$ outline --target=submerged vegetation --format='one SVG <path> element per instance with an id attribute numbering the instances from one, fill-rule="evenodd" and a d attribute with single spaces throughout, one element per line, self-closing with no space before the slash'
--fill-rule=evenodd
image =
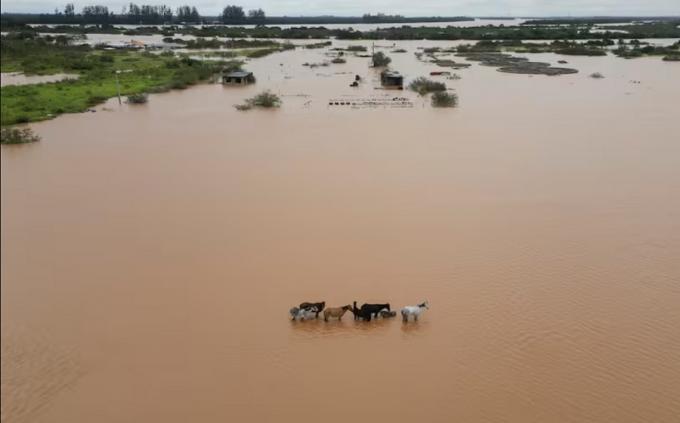
<path id="1" fill-rule="evenodd" d="M 306 44 L 303 46 L 307 49 L 315 49 L 328 47 L 332 45 L 332 41 L 327 41 L 323 42 L 320 42 L 316 43 Z"/>
<path id="2" fill-rule="evenodd" d="M 421 95 L 424 95 L 428 93 L 446 91 L 446 84 L 439 82 L 430 80 L 424 77 L 419 77 L 410 82 L 409 89 L 418 93 Z"/>
<path id="3" fill-rule="evenodd" d="M 22 72 L 29 74 L 75 73 L 79 75 L 79 79 L 40 84 L 4 87 L 1 91 L 1 122 L 3 126 L 52 118 L 63 113 L 82 112 L 117 95 L 119 86 L 121 95 L 130 96 L 135 94 L 166 91 L 172 89 L 182 89 L 210 78 L 224 67 L 237 68 L 240 62 L 203 61 L 166 55 L 159 55 L 143 52 L 117 51 L 105 51 L 87 46 L 74 46 L 64 42 L 38 37 L 31 33 L 10 33 L 1 37 L 1 71 L 6 72 Z"/>
<path id="4" fill-rule="evenodd" d="M 617 44 L 611 39 L 604 39 L 600 40 L 588 40 L 581 42 L 570 40 L 557 40 L 550 42 L 530 42 L 519 40 L 483 40 L 473 44 L 463 44 L 454 49 L 459 53 L 501 52 L 532 53 L 554 53 L 564 55 L 595 56 L 605 56 L 610 51 L 617 56 L 625 58 L 632 58 L 650 55 L 662 56 L 667 55 L 680 54 L 680 43 L 677 42 L 669 46 L 652 46 L 633 38 L 627 44 L 624 39 L 618 39 L 618 48 L 611 50 L 607 49 Z"/>
<path id="5" fill-rule="evenodd" d="M 138 93 L 136 94 L 132 94 L 127 97 L 127 103 L 132 104 L 144 104 L 148 102 L 148 94 L 144 93 Z"/>
<path id="6" fill-rule="evenodd" d="M 344 50 L 351 52 L 365 52 L 367 51 L 367 47 L 360 45 L 350 45 Z"/>
<path id="7" fill-rule="evenodd" d="M 458 103 L 458 96 L 453 93 L 449 93 L 445 91 L 439 91 L 432 94 L 431 103 L 432 107 L 456 107 Z"/>
<path id="8" fill-rule="evenodd" d="M 539 62 L 530 62 L 527 58 L 514 56 L 503 53 L 491 52 L 487 53 L 474 52 L 456 54 L 465 58 L 470 61 L 475 61 L 480 62 L 480 65 L 485 66 L 497 67 L 499 72 L 522 74 L 539 74 L 551 76 L 566 74 L 577 73 L 576 69 L 560 67 L 552 67 L 549 63 Z"/>
<path id="9" fill-rule="evenodd" d="M 621 45 L 612 52 L 619 57 L 628 59 L 646 56 L 657 56 L 680 55 L 680 46 L 676 43 L 670 46 L 666 47 L 646 45 L 642 46 L 639 42 L 631 43 L 631 46 Z"/>
<path id="10" fill-rule="evenodd" d="M 0 144 L 19 144 L 30 143 L 40 141 L 40 137 L 32 132 L 31 128 L 2 128 L 0 131 Z"/>
<path id="11" fill-rule="evenodd" d="M 281 99 L 277 95 L 272 93 L 269 91 L 265 91 L 251 98 L 247 99 L 244 104 L 240 104 L 235 106 L 237 109 L 242 111 L 249 110 L 255 107 L 264 108 L 276 108 L 280 107 L 281 103 Z"/>

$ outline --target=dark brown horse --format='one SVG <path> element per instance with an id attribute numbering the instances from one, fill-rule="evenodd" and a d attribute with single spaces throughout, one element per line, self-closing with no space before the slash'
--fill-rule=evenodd
<path id="1" fill-rule="evenodd" d="M 390 303 L 380 304 L 364 304 L 358 309 L 354 300 L 352 311 L 356 320 L 359 319 L 363 319 L 369 322 L 373 317 L 377 318 L 381 311 L 385 309 L 390 310 Z"/>

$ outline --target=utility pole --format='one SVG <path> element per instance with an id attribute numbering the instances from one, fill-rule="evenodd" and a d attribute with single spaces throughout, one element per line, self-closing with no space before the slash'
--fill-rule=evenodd
<path id="1" fill-rule="evenodd" d="M 375 42 L 372 42 L 372 59 L 373 67 L 376 67 L 375 62 Z"/>
<path id="2" fill-rule="evenodd" d="M 116 81 L 117 93 L 119 104 L 120 105 L 122 105 L 120 89 L 119 78 L 118 76 L 121 71 L 120 70 L 116 70 L 115 73 Z"/>

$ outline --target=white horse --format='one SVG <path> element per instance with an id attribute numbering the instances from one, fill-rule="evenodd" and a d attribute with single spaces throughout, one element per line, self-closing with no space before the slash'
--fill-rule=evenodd
<path id="1" fill-rule="evenodd" d="M 406 306 L 401 309 L 401 313 L 403 322 L 408 322 L 409 316 L 413 316 L 415 321 L 417 321 L 419 316 L 425 309 L 429 309 L 429 305 L 428 300 L 422 303 L 415 306 Z"/>
<path id="2" fill-rule="evenodd" d="M 297 307 L 294 307 L 289 310 L 290 315 L 292 316 L 292 320 L 296 320 L 315 319 L 317 314 L 316 309 L 301 309 Z"/>

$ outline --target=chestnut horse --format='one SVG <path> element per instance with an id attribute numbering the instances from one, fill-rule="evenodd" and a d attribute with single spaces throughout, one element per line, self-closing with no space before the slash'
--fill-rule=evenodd
<path id="1" fill-rule="evenodd" d="M 343 315 L 347 312 L 347 311 L 352 310 L 352 306 L 348 305 L 345 305 L 345 306 L 333 308 L 326 308 L 323 312 L 325 321 L 328 321 L 329 317 L 338 318 L 336 319 L 341 320 Z"/>

